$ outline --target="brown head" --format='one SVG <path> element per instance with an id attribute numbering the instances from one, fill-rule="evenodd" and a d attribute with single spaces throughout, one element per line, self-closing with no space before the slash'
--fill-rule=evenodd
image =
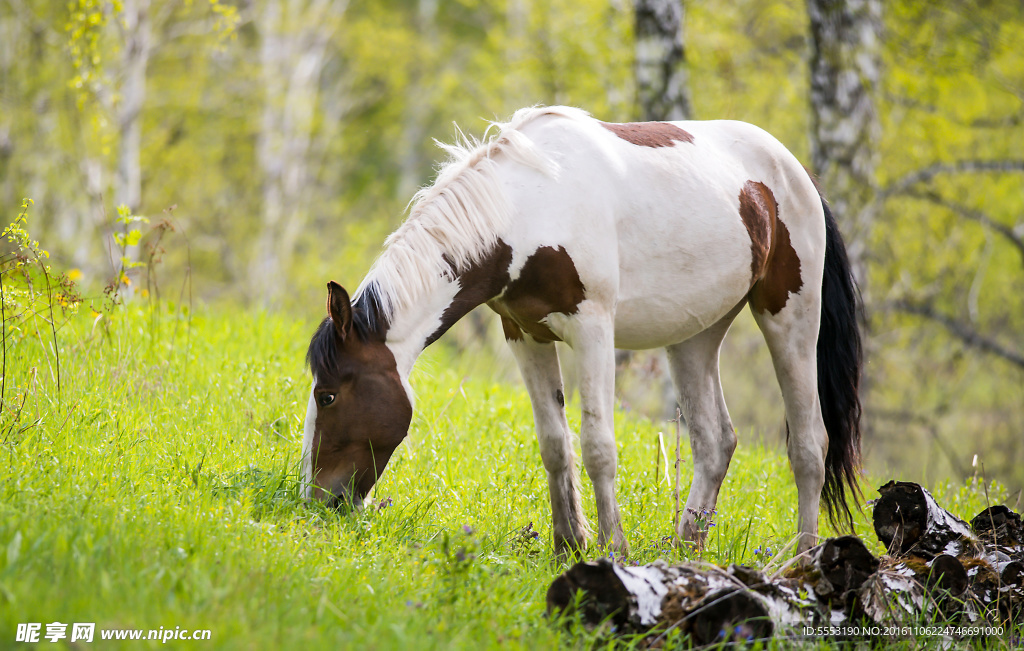
<path id="1" fill-rule="evenodd" d="M 327 316 L 311 339 L 306 360 L 315 379 L 305 425 L 310 462 L 305 480 L 311 484 L 309 494 L 333 506 L 358 505 L 369 492 L 395 450 L 407 434 L 412 415 L 412 406 L 397 369 L 395 358 L 386 344 L 387 326 L 379 307 L 380 303 L 373 287 L 365 291 L 356 305 L 352 304 L 346 291 L 334 281 L 328 283 Z"/>

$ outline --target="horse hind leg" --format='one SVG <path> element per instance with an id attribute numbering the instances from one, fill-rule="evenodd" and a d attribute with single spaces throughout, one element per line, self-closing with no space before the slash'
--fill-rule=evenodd
<path id="1" fill-rule="evenodd" d="M 575 462 L 571 435 L 565 415 L 563 385 L 555 344 L 538 342 L 518 332 L 518 338 L 510 336 L 508 343 L 518 364 L 531 400 L 541 455 L 548 479 L 552 512 L 555 553 L 562 556 L 585 547 L 587 536 L 587 526 L 580 499 L 579 478 Z M 513 324 L 510 329 L 519 330 Z"/>
<path id="2" fill-rule="evenodd" d="M 752 313 L 767 343 L 784 400 L 787 426 L 787 452 L 798 490 L 800 540 L 796 551 L 804 552 L 817 542 L 819 508 L 822 490 L 825 480 L 825 461 L 828 448 L 828 440 L 818 397 L 816 349 L 820 310 L 820 293 L 810 291 L 809 282 L 802 293 L 789 295 L 787 304 L 774 315 L 769 309 L 759 309 L 755 290 L 751 298 Z"/>
<path id="3" fill-rule="evenodd" d="M 681 539 L 702 546 L 707 532 L 707 523 L 716 507 L 718 496 L 736 446 L 737 439 L 726 405 L 719 377 L 719 353 L 722 342 L 734 318 L 742 308 L 741 304 L 721 320 L 703 332 L 688 340 L 666 348 L 672 377 L 678 393 L 680 407 L 689 432 L 694 469 L 693 479 L 676 535 Z"/>

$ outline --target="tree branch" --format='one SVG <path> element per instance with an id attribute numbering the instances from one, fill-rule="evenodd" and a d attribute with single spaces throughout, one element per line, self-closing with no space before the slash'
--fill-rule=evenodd
<path id="1" fill-rule="evenodd" d="M 1014 172 L 1024 172 L 1024 160 L 1016 159 L 1007 159 L 1005 160 L 963 160 L 950 163 L 937 163 L 918 169 L 903 176 L 883 189 L 879 194 L 879 198 L 883 200 L 894 195 L 907 193 L 911 187 L 919 183 L 928 182 L 938 175 L 954 173 Z"/>
<path id="2" fill-rule="evenodd" d="M 905 299 L 892 302 L 892 306 L 899 311 L 920 316 L 940 324 L 951 334 L 969 346 L 999 357 L 1024 370 L 1024 353 L 1005 346 L 991 337 L 981 334 L 971 326 L 948 315 L 942 313 L 929 303 L 917 303 Z"/>
<path id="3" fill-rule="evenodd" d="M 1004 237 L 1018 250 L 1022 257 L 1022 264 L 1024 264 L 1024 237 L 1018 234 L 1016 230 L 994 219 L 983 212 L 944 198 L 933 190 L 923 191 L 909 190 L 903 193 L 907 196 L 931 202 L 963 217 L 979 223 Z"/>
<path id="4" fill-rule="evenodd" d="M 960 118 L 947 109 L 936 104 L 925 102 L 919 98 L 893 93 L 885 93 L 883 97 L 884 101 L 901 107 L 923 112 L 930 115 L 936 115 L 958 127 L 977 129 L 997 129 L 1012 128 L 1020 125 L 1024 120 L 1024 108 L 1015 112 L 996 117 L 986 116 L 968 120 Z"/>

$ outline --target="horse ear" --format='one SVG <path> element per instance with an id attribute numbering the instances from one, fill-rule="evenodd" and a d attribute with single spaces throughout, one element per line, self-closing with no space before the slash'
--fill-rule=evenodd
<path id="1" fill-rule="evenodd" d="M 327 285 L 328 290 L 327 311 L 333 322 L 335 330 L 341 341 L 346 339 L 352 328 L 352 309 L 349 295 L 343 287 L 334 281 L 330 281 Z"/>

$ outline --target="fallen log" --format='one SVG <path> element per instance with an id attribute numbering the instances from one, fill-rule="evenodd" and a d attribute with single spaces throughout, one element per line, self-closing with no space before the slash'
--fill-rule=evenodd
<path id="1" fill-rule="evenodd" d="M 880 488 L 873 518 L 877 535 L 890 553 L 877 559 L 855 535 L 830 539 L 809 551 L 805 562 L 791 566 L 783 576 L 769 576 L 757 568 L 735 565 L 724 568 L 702 564 L 669 565 L 660 560 L 646 566 L 624 567 L 605 559 L 578 563 L 554 580 L 547 593 L 548 614 L 577 612 L 583 622 L 591 626 L 606 625 L 615 632 L 644 634 L 650 646 L 659 646 L 669 631 L 677 631 L 695 645 L 768 638 L 781 632 L 796 637 L 809 631 L 839 637 L 857 636 L 881 629 L 915 631 L 923 621 L 976 626 L 1020 622 L 1024 612 L 1024 528 L 1019 515 L 1005 507 L 989 507 L 968 523 L 942 509 L 926 489 L 908 482 L 890 482 Z"/>
<path id="2" fill-rule="evenodd" d="M 905 566 L 918 566 L 923 563 L 931 573 L 932 560 L 946 556 L 955 557 L 963 569 L 968 589 L 950 598 L 932 599 L 939 612 L 950 618 L 957 614 L 970 623 L 985 621 L 1015 621 L 1024 611 L 1024 528 L 1020 515 L 1002 505 L 988 507 L 972 519 L 969 524 L 940 507 L 928 491 L 915 483 L 890 481 L 879 489 L 880 497 L 875 503 L 873 521 L 876 534 L 893 556 L 902 558 Z M 956 577 L 956 588 L 960 583 L 961 575 L 946 559 L 941 567 Z M 919 581 L 928 580 L 919 569 L 914 569 L 915 578 Z M 944 594 L 940 582 L 937 595 Z"/>
<path id="3" fill-rule="evenodd" d="M 900 556 L 912 554 L 926 558 L 930 558 L 943 554 L 954 556 L 975 555 L 980 551 L 980 543 L 968 524 L 939 506 L 929 492 L 918 484 L 890 481 L 879 489 L 880 497 L 874 504 L 873 519 L 874 531 L 891 555 Z"/>
<path id="4" fill-rule="evenodd" d="M 979 537 L 985 545 L 1009 547 L 1018 549 L 1024 546 L 1024 526 L 1020 515 L 1012 511 L 1004 505 L 988 507 L 971 520 L 970 527 Z"/>
<path id="5" fill-rule="evenodd" d="M 767 639 L 777 629 L 840 623 L 846 620 L 848 605 L 864 582 L 878 571 L 878 562 L 857 537 L 847 536 L 827 541 L 810 551 L 810 561 L 789 576 L 773 580 L 755 568 L 733 565 L 726 568 L 689 564 L 672 566 L 660 561 L 645 566 L 625 567 L 605 559 L 578 563 L 554 580 L 547 593 L 548 613 L 570 613 L 577 609 L 583 622 L 593 626 L 607 622 L 618 629 L 636 632 L 655 632 L 676 629 L 697 645 L 726 640 Z"/>
<path id="6" fill-rule="evenodd" d="M 571 613 L 579 604 L 579 614 L 585 623 L 594 626 L 607 622 L 622 630 L 638 632 L 657 631 L 676 628 L 698 645 L 724 640 L 766 639 L 772 636 L 773 627 L 766 604 L 728 572 L 716 567 L 698 568 L 690 565 L 670 566 L 660 561 L 647 566 L 623 567 L 605 558 L 595 561 L 577 563 L 553 582 L 547 593 L 548 613 Z M 584 593 L 577 603 L 576 592 Z"/>

